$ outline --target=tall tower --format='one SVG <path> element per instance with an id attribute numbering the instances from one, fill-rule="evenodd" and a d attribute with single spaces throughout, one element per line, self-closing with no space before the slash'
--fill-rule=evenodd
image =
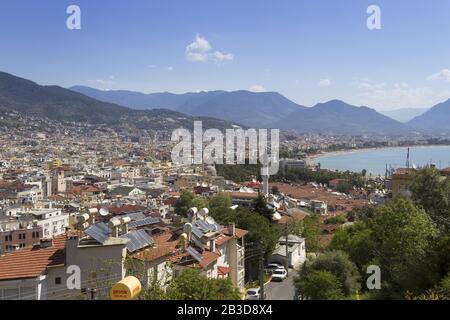
<path id="1" fill-rule="evenodd" d="M 269 194 L 269 170 L 268 166 L 264 166 L 262 167 L 261 168 L 261 175 L 263 182 L 263 189 L 262 191 L 263 195 L 268 196 Z"/>

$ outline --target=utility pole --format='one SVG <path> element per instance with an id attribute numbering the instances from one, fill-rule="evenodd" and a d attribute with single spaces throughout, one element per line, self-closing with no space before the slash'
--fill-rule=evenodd
<path id="1" fill-rule="evenodd" d="M 285 242 L 286 252 L 285 267 L 287 274 L 288 277 L 289 273 L 289 254 L 288 237 L 288 223 L 286 220 L 285 227 Z"/>
<path id="2" fill-rule="evenodd" d="M 258 245 L 260 253 L 259 266 L 259 275 L 260 291 L 259 300 L 264 300 L 265 296 L 264 289 L 264 268 L 263 264 L 264 260 L 264 252 L 263 247 L 261 242 L 259 242 L 259 245 Z"/>

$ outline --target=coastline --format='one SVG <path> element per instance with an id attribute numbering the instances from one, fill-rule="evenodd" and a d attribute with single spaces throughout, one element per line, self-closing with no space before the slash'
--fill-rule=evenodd
<path id="1" fill-rule="evenodd" d="M 411 146 L 396 146 L 378 147 L 362 148 L 352 149 L 324 152 L 306 157 L 305 159 L 307 163 L 314 164 L 316 163 L 317 158 L 319 158 L 339 155 L 344 154 L 356 153 L 361 152 L 367 152 L 379 150 L 396 149 L 418 148 L 439 147 L 450 147 L 450 145 L 415 145 Z"/>

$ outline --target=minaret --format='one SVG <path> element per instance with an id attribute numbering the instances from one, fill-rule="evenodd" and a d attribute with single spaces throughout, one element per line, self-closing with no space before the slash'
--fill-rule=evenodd
<path id="1" fill-rule="evenodd" d="M 263 195 L 268 196 L 269 194 L 269 170 L 268 166 L 263 166 L 261 169 L 261 175 L 263 182 L 263 189 L 262 191 Z"/>

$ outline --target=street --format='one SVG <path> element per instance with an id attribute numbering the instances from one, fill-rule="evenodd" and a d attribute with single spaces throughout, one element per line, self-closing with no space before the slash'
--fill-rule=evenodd
<path id="1" fill-rule="evenodd" d="M 284 281 L 280 282 L 269 282 L 265 287 L 265 292 L 267 296 L 267 300 L 293 300 L 295 291 L 293 280 L 297 275 L 298 271 L 293 269 L 289 269 L 289 275 Z"/>

